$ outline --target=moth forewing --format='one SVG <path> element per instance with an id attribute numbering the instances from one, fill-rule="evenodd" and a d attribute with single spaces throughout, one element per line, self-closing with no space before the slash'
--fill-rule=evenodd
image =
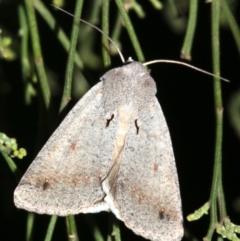
<path id="1" fill-rule="evenodd" d="M 131 108 L 122 108 L 119 112 L 118 127 L 114 150 L 119 150 L 113 153 L 112 166 L 107 177 L 103 183 L 103 187 L 106 194 L 105 200 L 109 205 L 112 212 L 137 234 L 151 240 L 180 240 L 183 235 L 181 201 L 176 168 L 170 136 L 166 121 L 160 106 L 155 96 L 155 84 L 145 69 L 142 72 L 142 66 L 135 63 L 132 73 L 134 77 L 129 82 L 135 81 L 138 88 L 132 89 L 130 93 L 139 93 L 136 95 L 132 95 Z M 129 101 L 119 101 L 129 107 Z M 131 114 L 132 119 L 123 117 L 128 115 Z M 122 140 L 120 148 L 118 139 Z"/>
<path id="2" fill-rule="evenodd" d="M 108 171 L 110 167 L 109 156 L 108 152 L 112 151 L 113 145 L 109 140 L 109 131 L 114 132 L 114 121 L 110 128 L 105 128 L 105 113 L 102 101 L 102 81 L 89 91 L 75 106 L 69 113 L 44 146 L 30 166 L 22 178 L 14 193 L 14 201 L 16 206 L 30 211 L 45 214 L 54 214 L 62 216 L 90 211 L 93 212 L 108 210 L 107 206 L 103 199 L 105 195 L 101 187 L 101 181 Z M 104 150 L 100 147 L 104 146 Z"/>

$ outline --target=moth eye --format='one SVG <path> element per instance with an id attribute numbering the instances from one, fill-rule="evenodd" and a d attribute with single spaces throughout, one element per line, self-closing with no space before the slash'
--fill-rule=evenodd
<path id="1" fill-rule="evenodd" d="M 110 119 L 107 119 L 106 126 L 107 128 L 109 126 L 111 121 L 113 120 L 114 116 L 114 114 L 112 114 Z"/>
<path id="2" fill-rule="evenodd" d="M 135 122 L 136 132 L 137 136 L 139 133 L 139 127 L 137 122 L 137 118 L 134 122 Z"/>

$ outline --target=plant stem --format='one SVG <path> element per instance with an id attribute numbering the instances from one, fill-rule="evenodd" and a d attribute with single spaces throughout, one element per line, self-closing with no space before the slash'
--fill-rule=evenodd
<path id="1" fill-rule="evenodd" d="M 75 220 L 73 215 L 70 215 L 66 217 L 67 224 L 68 240 L 71 241 L 77 241 L 79 240 L 76 226 Z"/>
<path id="2" fill-rule="evenodd" d="M 30 241 L 34 238 L 32 238 L 33 228 L 35 218 L 35 214 L 31 212 L 29 212 L 27 218 L 27 230 L 26 237 L 26 241 Z"/>
<path id="3" fill-rule="evenodd" d="M 49 26 L 51 30 L 52 30 L 55 32 L 58 39 L 66 51 L 68 51 L 70 47 L 70 43 L 68 38 L 63 29 L 59 27 L 57 22 L 54 18 L 51 13 L 46 7 L 42 1 L 38 0 L 34 0 L 34 6 L 35 8 Z M 78 52 L 75 52 L 75 62 L 77 66 L 81 69 L 83 69 L 83 63 L 79 56 Z M 57 28 L 57 32 L 56 30 Z"/>
<path id="4" fill-rule="evenodd" d="M 186 36 L 185 34 L 184 43 L 181 52 L 181 58 L 189 60 L 191 60 L 191 52 L 193 40 L 194 35 L 196 27 L 196 23 L 198 6 L 198 0 L 191 0 L 190 2 L 190 6 L 188 22 Z"/>
<path id="5" fill-rule="evenodd" d="M 85 220 L 87 221 L 89 228 L 90 228 L 93 235 L 95 241 L 103 241 L 105 240 L 99 228 L 96 223 L 94 218 L 93 215 L 85 215 Z"/>
<path id="6" fill-rule="evenodd" d="M 227 3 L 226 4 L 226 0 L 221 0 L 222 8 L 223 11 L 226 16 L 226 18 L 228 21 L 228 23 L 233 35 L 239 52 L 240 52 L 240 30 L 236 21 L 236 20 L 233 15 Z"/>
<path id="7" fill-rule="evenodd" d="M 76 16 L 73 20 L 72 30 L 71 37 L 71 41 L 68 58 L 66 71 L 64 89 L 61 104 L 60 108 L 60 112 L 63 110 L 71 98 L 72 80 L 74 63 L 74 59 L 76 48 L 78 36 L 80 19 L 82 10 L 83 0 L 77 0 L 75 9 L 74 16 Z"/>
<path id="8" fill-rule="evenodd" d="M 109 213 L 109 217 L 108 234 L 107 241 L 121 241 L 121 235 L 119 225 L 119 223 L 116 217 L 111 213 Z"/>
<path id="9" fill-rule="evenodd" d="M 102 3 L 102 31 L 109 36 L 109 0 L 103 0 Z M 111 65 L 110 57 L 107 50 L 109 50 L 109 43 L 107 38 L 102 34 L 102 52 L 104 67 L 107 67 Z"/>
<path id="10" fill-rule="evenodd" d="M 10 169 L 13 173 L 17 182 L 20 180 L 21 176 L 22 176 L 13 160 L 12 159 L 9 155 L 3 152 L 1 152 Z"/>
<path id="11" fill-rule="evenodd" d="M 116 42 L 119 38 L 121 31 L 122 27 L 121 22 L 121 16 L 119 12 L 118 11 L 116 18 L 116 19 L 113 30 L 111 37 L 114 42 Z"/>
<path id="12" fill-rule="evenodd" d="M 124 22 L 131 40 L 134 48 L 135 50 L 139 61 L 143 62 L 144 60 L 144 56 L 141 49 L 140 45 L 135 32 L 133 26 L 129 17 L 124 7 L 123 2 L 122 0 L 115 0 L 116 3 L 120 12 L 122 18 Z"/>
<path id="13" fill-rule="evenodd" d="M 114 216 L 113 223 L 113 234 L 115 241 L 121 241 L 121 234 L 119 224 L 119 220 L 115 217 Z"/>
<path id="14" fill-rule="evenodd" d="M 214 102 L 216 114 L 216 127 L 215 150 L 214 165 L 212 185 L 210 199 L 210 224 L 209 229 L 207 233 L 206 240 L 211 240 L 215 225 L 218 219 L 217 214 L 217 196 L 219 189 L 222 167 L 222 142 L 223 120 L 223 109 L 222 105 L 221 84 L 220 79 L 214 76 Z M 212 2 L 212 48 L 213 74 L 220 76 L 220 65 L 219 30 L 220 5 L 220 0 L 216 0 Z"/>
<path id="15" fill-rule="evenodd" d="M 51 216 L 50 222 L 47 230 L 46 236 L 44 240 L 45 241 L 51 241 L 52 237 L 56 222 L 58 217 L 56 215 L 52 215 L 54 216 Z"/>
<path id="16" fill-rule="evenodd" d="M 48 109 L 50 104 L 50 88 L 47 79 L 44 67 L 43 59 L 41 49 L 39 35 L 38 30 L 35 13 L 32 0 L 25 0 L 25 4 L 27 13 L 28 21 L 30 32 L 32 45 L 35 62 L 36 67 L 41 87 L 46 108 Z"/>

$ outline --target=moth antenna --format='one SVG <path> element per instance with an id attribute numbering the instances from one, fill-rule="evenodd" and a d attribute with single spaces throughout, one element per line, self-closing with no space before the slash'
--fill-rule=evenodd
<path id="1" fill-rule="evenodd" d="M 113 40 L 99 28 L 92 24 L 80 18 L 79 18 L 63 9 L 52 4 L 51 4 L 52 6 L 61 11 L 73 17 L 78 19 L 82 22 L 94 28 L 104 35 L 114 46 L 117 50 L 120 57 L 123 63 L 125 63 L 125 60 L 120 50 Z"/>
<path id="2" fill-rule="evenodd" d="M 220 78 L 222 80 L 226 82 L 231 82 L 228 79 L 218 76 L 209 72 L 196 67 L 192 65 L 188 64 L 184 62 L 172 60 L 152 60 L 154 61 L 150 61 L 143 64 L 143 66 L 145 66 L 156 63 L 169 63 L 183 65 L 187 67 L 191 68 L 195 70 L 211 76 Z"/>

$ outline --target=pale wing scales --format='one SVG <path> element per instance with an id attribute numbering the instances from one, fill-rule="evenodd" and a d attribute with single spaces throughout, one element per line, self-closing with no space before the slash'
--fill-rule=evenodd
<path id="1" fill-rule="evenodd" d="M 137 234 L 154 241 L 180 241 L 183 235 L 181 201 L 180 197 L 177 173 L 174 158 L 169 132 L 166 122 L 159 104 L 155 97 L 149 108 L 147 115 L 138 117 L 137 123 L 139 126 L 139 132 L 137 135 L 137 129 L 133 120 L 131 123 L 127 134 L 123 157 L 118 176 L 114 189 L 115 193 L 109 193 L 110 197 L 106 198 L 117 217 L 124 221 L 125 225 L 131 229 Z"/>
<path id="2" fill-rule="evenodd" d="M 110 126 L 106 127 L 107 120 L 105 116 L 104 105 L 102 98 L 102 81 L 89 91 L 76 105 L 69 113 L 39 153 L 22 178 L 17 188 L 14 193 L 14 202 L 17 207 L 40 213 L 61 215 L 61 216 L 83 212 L 97 212 L 109 209 L 107 204 L 103 201 L 104 195 L 101 186 L 101 181 L 106 175 L 110 167 L 111 155 L 114 143 L 116 128 L 116 120 L 112 121 Z"/>

